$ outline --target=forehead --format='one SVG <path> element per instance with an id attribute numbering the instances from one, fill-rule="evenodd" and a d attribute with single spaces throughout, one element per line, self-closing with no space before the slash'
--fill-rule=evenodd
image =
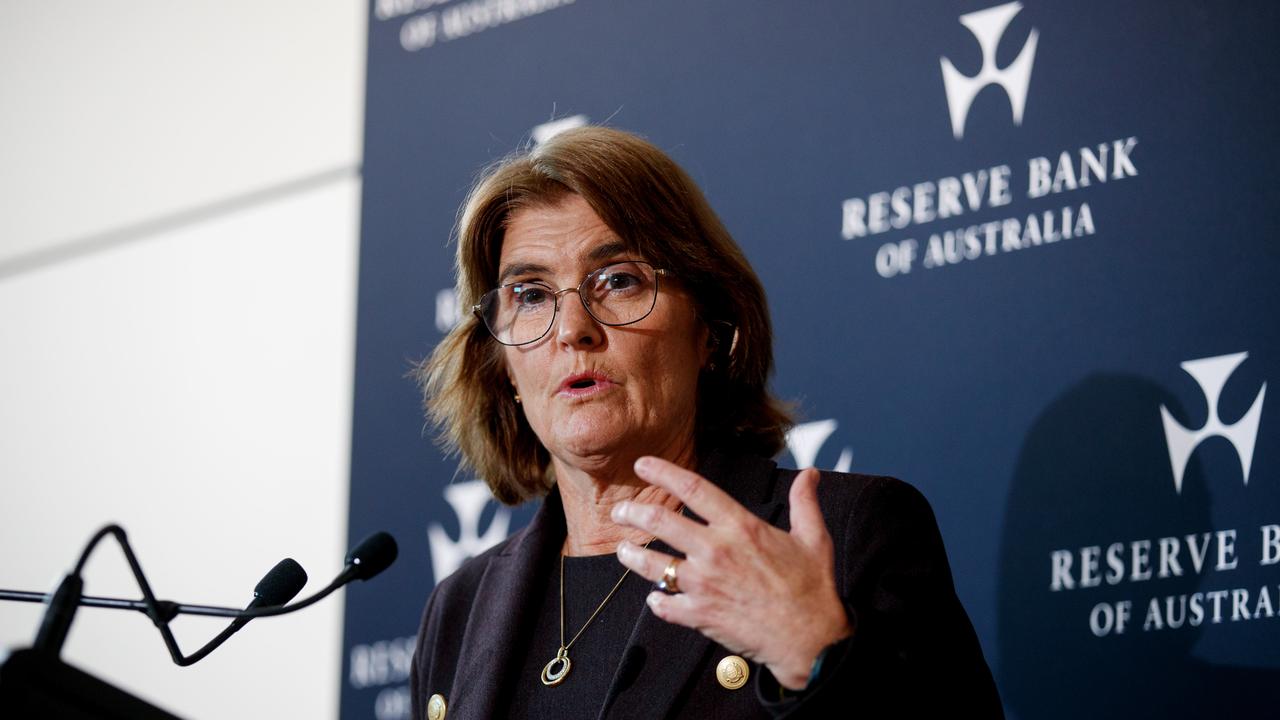
<path id="1" fill-rule="evenodd" d="M 532 265 L 551 270 L 578 270 L 583 265 L 605 261 L 624 253 L 627 247 L 618 236 L 595 212 L 581 196 L 573 194 L 556 203 L 522 208 L 512 213 L 507 221 L 499 260 L 499 276 L 509 275 L 511 267 Z"/>

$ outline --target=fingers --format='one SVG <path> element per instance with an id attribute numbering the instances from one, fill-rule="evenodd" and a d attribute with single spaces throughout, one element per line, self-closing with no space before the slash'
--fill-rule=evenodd
<path id="1" fill-rule="evenodd" d="M 611 518 L 617 523 L 640 529 L 661 539 L 672 547 L 688 554 L 700 553 L 705 547 L 707 542 L 702 534 L 705 528 L 695 521 L 661 506 L 649 504 L 625 501 L 617 504 L 611 509 Z"/>
<path id="2" fill-rule="evenodd" d="M 646 601 L 650 609 L 656 616 L 665 621 L 697 629 L 701 626 L 696 611 L 693 598 L 686 594 L 669 595 L 658 591 L 653 591 L 647 596 Z"/>
<path id="3" fill-rule="evenodd" d="M 661 581 L 667 567 L 675 558 L 669 555 L 641 547 L 625 541 L 619 544 L 617 554 L 620 562 L 637 574 L 653 582 Z M 681 592 L 691 589 L 696 589 L 697 583 L 692 578 L 693 573 L 685 571 L 689 568 L 689 563 L 683 560 L 678 560 L 676 584 Z"/>
<path id="4" fill-rule="evenodd" d="M 791 535 L 810 549 L 826 549 L 830 544 L 830 538 L 818 501 L 817 490 L 820 474 L 815 468 L 810 467 L 800 472 L 793 481 L 789 494 L 790 506 Z"/>
<path id="5" fill-rule="evenodd" d="M 649 483 L 660 487 L 677 497 L 692 511 L 712 522 L 737 518 L 750 513 L 725 492 L 698 474 L 663 459 L 651 456 L 638 458 L 634 466 L 637 476 Z"/>

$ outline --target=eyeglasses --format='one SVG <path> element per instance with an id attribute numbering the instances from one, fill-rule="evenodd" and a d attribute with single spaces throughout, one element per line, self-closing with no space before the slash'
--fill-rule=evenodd
<path id="1" fill-rule="evenodd" d="M 590 272 L 578 287 L 557 290 L 542 281 L 525 281 L 506 284 L 486 292 L 472 309 L 497 341 L 506 345 L 516 346 L 528 344 L 543 338 L 551 329 L 558 311 L 559 300 L 565 293 L 576 292 L 589 315 L 604 326 L 620 326 L 636 323 L 649 315 L 656 303 L 659 277 L 669 273 L 664 269 L 659 269 L 644 261 L 625 261 L 611 264 Z"/>

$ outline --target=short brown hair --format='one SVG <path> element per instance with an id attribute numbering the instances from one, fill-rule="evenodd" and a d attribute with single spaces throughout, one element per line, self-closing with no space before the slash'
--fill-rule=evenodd
<path id="1" fill-rule="evenodd" d="M 689 176 L 661 150 L 633 134 L 601 126 L 565 131 L 537 147 L 505 157 L 482 174 L 463 205 L 457 229 L 456 290 L 461 308 L 471 308 L 496 282 L 504 232 L 512 214 L 526 207 L 553 205 L 571 194 L 579 194 L 628 248 L 659 267 L 667 268 L 686 288 L 702 321 L 709 327 L 718 346 L 713 350 L 713 369 L 704 370 L 699 379 L 695 440 L 698 453 L 717 446 L 771 457 L 781 449 L 792 420 L 785 406 L 771 395 L 766 385 L 773 366 L 771 326 L 763 287 L 742 252 Z M 467 313 L 416 371 L 429 417 L 441 431 L 441 443 L 486 480 L 497 500 L 512 505 L 547 493 L 553 482 L 548 451 L 539 442 L 514 399 L 500 345 L 473 313 Z"/>

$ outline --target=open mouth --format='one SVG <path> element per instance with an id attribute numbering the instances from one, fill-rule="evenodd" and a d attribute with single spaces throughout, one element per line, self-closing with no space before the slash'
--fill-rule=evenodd
<path id="1" fill-rule="evenodd" d="M 601 373 L 593 371 L 567 377 L 561 387 L 561 392 L 575 396 L 582 396 L 600 391 L 612 384 L 609 378 Z"/>

